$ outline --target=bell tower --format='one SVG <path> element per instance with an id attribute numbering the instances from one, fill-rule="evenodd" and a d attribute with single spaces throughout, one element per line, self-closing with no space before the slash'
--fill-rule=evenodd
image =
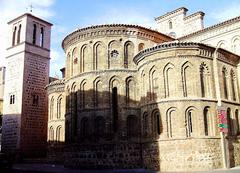
<path id="1" fill-rule="evenodd" d="M 9 29 L 9 48 L 7 49 L 6 66 L 6 72 L 4 96 L 3 121 L 3 127 L 2 148 L 3 152 L 9 153 L 10 152 L 15 153 L 17 152 L 26 157 L 39 157 L 45 153 L 47 137 L 47 111 L 48 107 L 47 102 L 47 94 L 45 88 L 49 81 L 50 42 L 51 28 L 52 24 L 28 13 L 27 13 L 9 22 L 8 21 Z"/>

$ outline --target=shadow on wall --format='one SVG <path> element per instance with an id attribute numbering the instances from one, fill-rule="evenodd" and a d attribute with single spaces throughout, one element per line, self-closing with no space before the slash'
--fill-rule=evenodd
<path id="1" fill-rule="evenodd" d="M 50 141 L 48 142 L 47 153 L 47 161 L 50 163 L 58 164 L 62 164 L 64 160 L 64 150 L 65 142 L 54 141 Z"/>
<path id="2" fill-rule="evenodd" d="M 141 103 L 137 99 L 136 90 L 129 87 L 123 88 L 120 86 L 113 86 L 109 92 L 105 92 L 95 91 L 101 89 L 100 87 L 96 87 L 96 89 L 86 91 L 84 84 L 80 89 L 76 91 L 74 86 L 71 90 L 66 98 L 65 132 L 65 149 L 63 150 L 64 143 L 49 140 L 48 153 L 48 158 L 53 161 L 60 163 L 64 161 L 66 166 L 78 168 L 91 169 L 134 168 L 145 168 L 153 170 L 160 170 L 159 151 L 158 144 L 156 140 L 162 132 L 162 122 L 157 104 L 152 106 L 153 110 L 153 115 L 145 118 L 140 109 Z M 65 152 L 65 160 L 62 156 L 63 151 Z M 153 105 L 156 100 L 152 100 Z M 144 120 L 146 124 L 142 126 Z M 125 93 L 125 95 L 118 94 L 120 93 Z"/>
<path id="3" fill-rule="evenodd" d="M 240 154 L 239 156 L 240 151 L 240 147 L 239 142 L 240 144 L 240 138 L 236 136 L 239 135 L 240 135 L 240 129 L 238 124 L 238 120 L 232 119 L 230 119 L 230 123 L 231 123 L 228 134 L 227 138 L 228 142 L 229 154 L 229 159 L 230 163 L 229 163 L 231 168 L 234 167 L 239 166 L 240 164 Z M 234 124 L 236 128 L 235 129 L 231 128 L 234 127 Z"/>
<path id="4" fill-rule="evenodd" d="M 75 86 L 68 90 L 69 94 L 66 98 L 65 133 L 65 137 L 66 141 L 65 145 L 64 154 L 65 159 L 63 159 L 65 166 L 86 169 L 139 168 L 144 168 L 152 170 L 161 170 L 160 165 L 162 165 L 162 170 L 169 169 L 165 167 L 172 164 L 167 164 L 169 155 L 167 151 L 160 152 L 160 144 L 158 140 L 161 135 L 177 134 L 180 132 L 163 123 L 167 123 L 160 113 L 159 106 L 157 102 L 157 95 L 154 93 L 147 93 L 146 97 L 138 98 L 136 94 L 136 90 L 128 87 L 116 86 L 109 87 L 109 92 L 101 92 L 101 87 L 94 87 L 97 89 L 85 90 L 85 85 L 81 85 L 78 91 Z M 191 147 L 199 148 L 199 152 L 205 151 L 204 146 L 211 140 L 215 144 L 219 144 L 217 137 L 212 140 L 209 129 L 210 124 L 202 122 L 202 129 L 205 133 L 205 136 L 199 136 L 195 139 L 190 132 L 194 131 L 192 118 L 193 114 L 182 115 L 184 116 L 178 116 L 183 118 L 182 137 L 177 143 L 171 142 L 177 140 L 170 140 L 178 137 L 177 135 L 171 136 L 165 142 L 161 141 L 162 147 L 173 149 L 169 153 L 175 155 L 174 145 L 183 147 L 187 145 Z M 229 145 L 231 166 L 239 165 L 238 161 L 239 153 L 239 139 L 234 138 L 235 133 L 229 136 Z M 196 158 L 199 156 L 188 154 L 187 150 L 181 149 L 184 153 L 180 156 L 185 159 L 190 158 Z M 211 160 L 214 165 L 218 161 L 223 159 L 219 158 L 216 160 Z M 178 163 L 192 166 L 192 162 Z M 202 112 L 203 120 L 205 116 L 205 107 Z M 203 166 L 206 162 L 203 161 L 198 165 Z M 231 124 L 237 124 L 232 118 Z M 160 156 L 165 157 L 164 160 L 160 160 Z M 55 151 L 64 151 L 60 148 Z M 207 167 L 204 169 L 209 169 L 212 167 Z M 209 152 L 210 154 L 215 155 L 214 153 Z M 218 125 L 214 123 L 214 127 Z"/>

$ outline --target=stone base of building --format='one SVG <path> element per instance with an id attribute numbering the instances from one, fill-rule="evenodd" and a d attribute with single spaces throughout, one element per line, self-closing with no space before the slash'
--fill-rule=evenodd
<path id="1" fill-rule="evenodd" d="M 65 147 L 64 143 L 59 143 L 59 142 L 57 143 L 49 143 L 47 150 L 47 159 L 49 163 L 63 164 L 64 162 L 64 153 Z"/>
<path id="2" fill-rule="evenodd" d="M 98 145 L 88 144 L 85 145 L 77 144 L 65 147 L 65 160 L 64 165 L 68 167 L 71 167 L 85 169 L 107 169 L 118 168 L 125 169 L 136 168 L 140 168 L 142 167 L 141 150 L 141 145 L 136 143 L 121 143 L 115 144 L 102 144 Z"/>
<path id="3" fill-rule="evenodd" d="M 229 152 L 230 167 L 233 167 L 240 166 L 240 136 L 237 137 L 239 138 L 231 138 L 231 136 L 228 140 Z"/>
<path id="4" fill-rule="evenodd" d="M 157 140 L 153 142 L 133 143 L 119 143 L 93 144 L 71 144 L 63 146 L 64 145 L 55 145 L 49 146 L 48 158 L 53 162 L 58 163 L 63 163 L 66 167 L 86 169 L 114 169 L 112 168 L 120 169 L 143 168 L 151 170 L 161 171 L 165 172 L 170 171 L 194 171 L 220 169 L 223 168 L 223 160 L 220 137 L 210 138 L 212 137 L 206 137 L 204 138 L 194 138 Z M 227 139 L 228 143 L 228 150 L 230 167 L 240 166 L 240 138 L 232 138 L 230 137 Z"/>
<path id="5" fill-rule="evenodd" d="M 176 171 L 209 170 L 221 168 L 223 167 L 222 160 L 221 143 L 219 138 L 201 138 L 195 139 L 188 138 L 190 139 L 178 139 L 166 141 L 159 141 L 160 155 L 160 171 Z"/>

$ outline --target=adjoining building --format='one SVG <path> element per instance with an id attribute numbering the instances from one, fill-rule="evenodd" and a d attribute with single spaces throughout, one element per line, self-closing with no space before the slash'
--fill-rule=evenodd
<path id="1" fill-rule="evenodd" d="M 239 153 L 240 149 L 239 108 L 239 56 L 222 48 L 199 43 L 188 42 L 188 40 L 180 41 L 195 31 L 203 32 L 203 19 L 204 13 L 200 12 L 186 17 L 187 8 L 181 8 L 156 19 L 166 20 L 172 31 L 164 32 L 159 28 L 164 34 L 135 25 L 100 25 L 79 29 L 65 37 L 62 44 L 66 57 L 65 77 L 61 80 L 55 81 L 47 86 L 49 105 L 48 139 L 49 145 L 49 158 L 58 161 L 63 161 L 66 166 L 82 168 L 145 168 L 166 171 L 206 170 L 223 168 L 226 160 L 230 166 L 240 165 L 240 158 Z M 219 107 L 226 112 L 228 129 L 226 153 L 222 150 L 222 144 L 218 124 L 217 112 Z M 176 21 L 185 23 L 183 24 L 178 23 L 179 33 L 172 34 Z M 191 31 L 183 30 L 188 26 L 196 25 Z M 184 20 L 176 19 L 171 19 L 179 15 Z M 171 36 L 174 36 L 180 39 L 174 40 Z"/>
<path id="2" fill-rule="evenodd" d="M 167 35 L 172 36 L 180 41 L 184 42 L 185 41 L 198 42 L 213 46 L 215 47 L 222 48 L 237 54 L 240 54 L 240 18 L 239 16 L 205 28 L 204 25 L 204 13 L 200 11 L 192 14 L 191 15 L 187 15 L 188 8 L 182 7 L 170 12 L 156 18 L 155 19 L 158 25 L 158 31 L 162 33 Z"/>
<path id="3" fill-rule="evenodd" d="M 3 107 L 3 95 L 4 91 L 5 79 L 5 72 L 6 68 L 4 67 L 0 67 L 0 152 L 1 150 L 1 146 L 2 130 L 2 123 Z"/>

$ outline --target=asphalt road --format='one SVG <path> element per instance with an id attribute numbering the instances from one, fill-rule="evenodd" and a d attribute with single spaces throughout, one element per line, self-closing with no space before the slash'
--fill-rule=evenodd
<path id="1" fill-rule="evenodd" d="M 119 169 L 111 170 L 82 170 L 65 168 L 61 165 L 41 164 L 15 164 L 17 165 L 13 165 L 13 169 L 11 170 L 0 170 L 0 173 L 160 173 L 160 172 L 146 170 L 142 169 L 125 169 L 117 170 Z M 226 170 L 219 170 L 205 171 L 201 171 L 187 172 L 190 173 L 240 173 L 240 167 L 237 167 Z M 186 172 L 178 172 L 181 173 L 188 173 Z M 164 173 L 165 172 L 161 172 L 162 173 Z"/>

